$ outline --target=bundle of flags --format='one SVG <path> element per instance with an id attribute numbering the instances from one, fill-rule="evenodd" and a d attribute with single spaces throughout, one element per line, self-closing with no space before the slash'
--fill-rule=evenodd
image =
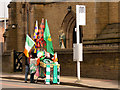
<path id="1" fill-rule="evenodd" d="M 42 21 L 38 30 L 38 21 L 36 21 L 34 35 L 33 36 L 33 40 L 28 36 L 30 35 L 26 35 L 26 39 L 25 48 L 24 52 L 27 57 L 29 57 L 29 52 L 32 48 L 34 46 L 33 50 L 35 54 L 36 52 L 37 54 L 37 56 L 40 57 L 44 56 L 47 57 L 52 57 L 50 58 L 55 59 L 56 55 L 55 53 L 54 55 L 54 52 L 52 42 L 51 36 L 48 25 L 47 20 L 45 22 L 45 26 L 44 24 L 44 20 L 42 17 Z M 44 48 L 44 51 L 40 51 L 39 48 L 42 48 L 40 47 Z"/>
<path id="2" fill-rule="evenodd" d="M 52 41 L 48 25 L 47 20 L 45 22 L 45 26 L 44 23 L 44 19 L 42 19 L 42 21 L 38 30 L 38 22 L 36 21 L 35 27 L 35 31 L 33 36 L 33 40 L 32 40 L 27 33 L 26 38 L 24 53 L 28 58 L 30 56 L 29 53 L 33 46 L 34 46 L 33 51 L 34 49 L 34 53 L 37 53 L 37 57 L 40 59 L 37 59 L 37 62 L 34 62 L 34 58 L 33 60 L 30 60 L 30 69 L 31 73 L 37 72 L 36 73 L 35 75 L 38 77 L 39 77 L 39 68 L 37 67 L 39 64 L 40 60 L 42 60 L 44 64 L 50 63 L 51 65 L 51 61 L 53 62 L 52 64 L 54 64 L 53 71 L 53 83 L 59 83 L 59 78 L 60 68 L 61 67 L 57 68 L 58 62 L 57 53 L 54 53 L 52 42 Z M 46 66 L 46 84 L 50 84 L 50 65 L 47 65 Z M 45 76 L 44 74 L 44 70 L 41 69 L 41 77 L 44 77 Z M 44 51 L 41 51 L 40 48 L 44 48 Z"/>

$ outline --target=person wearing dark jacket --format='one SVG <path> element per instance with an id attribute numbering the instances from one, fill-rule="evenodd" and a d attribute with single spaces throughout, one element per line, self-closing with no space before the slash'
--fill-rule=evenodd
<path id="1" fill-rule="evenodd" d="M 30 68 L 30 58 L 36 58 L 37 56 L 37 54 L 32 51 L 32 52 L 29 53 L 29 58 L 24 55 L 25 57 L 25 83 L 27 83 L 28 76 Z M 30 74 L 30 83 L 34 83 L 34 73 L 32 74 Z"/>
<path id="2" fill-rule="evenodd" d="M 37 53 L 35 53 L 32 51 L 30 55 L 30 58 L 34 59 L 37 58 Z M 30 83 L 34 83 L 34 74 L 36 73 L 32 73 L 31 75 L 30 73 Z"/>
<path id="3" fill-rule="evenodd" d="M 25 58 L 25 83 L 27 83 L 28 76 L 29 72 L 29 58 L 27 58 L 24 54 Z"/>

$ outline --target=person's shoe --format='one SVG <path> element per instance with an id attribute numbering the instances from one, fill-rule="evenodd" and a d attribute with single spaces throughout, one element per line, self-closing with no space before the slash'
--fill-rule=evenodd
<path id="1" fill-rule="evenodd" d="M 31 81 L 33 82 L 29 82 L 31 83 L 35 83 L 35 81 Z"/>
<path id="2" fill-rule="evenodd" d="M 27 83 L 27 81 L 24 82 Z"/>

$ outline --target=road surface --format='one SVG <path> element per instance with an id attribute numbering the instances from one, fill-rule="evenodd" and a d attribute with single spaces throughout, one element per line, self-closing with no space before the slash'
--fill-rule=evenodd
<path id="1" fill-rule="evenodd" d="M 28 80 L 28 83 L 24 83 L 24 80 L 18 80 L 10 79 L 6 79 L 0 78 L 0 84 L 2 87 L 3 88 L 79 88 L 80 89 L 81 87 L 81 90 L 95 90 L 97 89 L 93 89 L 82 87 L 73 86 L 63 85 L 54 85 L 56 84 L 51 85 L 47 85 L 42 82 L 34 83 L 30 83 Z"/>

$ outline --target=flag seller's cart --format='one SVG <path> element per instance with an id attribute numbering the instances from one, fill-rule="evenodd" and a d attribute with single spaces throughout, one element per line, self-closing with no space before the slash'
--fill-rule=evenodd
<path id="1" fill-rule="evenodd" d="M 43 83 L 48 84 L 52 83 L 55 84 L 60 84 L 60 64 L 51 64 L 49 63 L 45 64 L 44 62 L 40 62 L 39 66 L 36 70 L 36 74 L 37 78 L 35 82 L 37 83 L 38 78 L 40 78 L 44 79 L 45 82 Z"/>
<path id="2" fill-rule="evenodd" d="M 56 84 L 60 84 L 60 64 L 46 64 L 42 62 L 40 62 L 40 68 L 45 70 L 45 84 L 50 84 L 51 79 L 52 81 L 52 83 Z M 41 72 L 41 74 L 42 74 L 42 73 Z"/>
<path id="3" fill-rule="evenodd" d="M 34 57 L 36 58 L 30 60 L 31 64 L 30 62 L 30 71 L 31 75 L 33 73 L 35 73 L 35 75 L 37 78 L 36 83 L 39 77 L 40 78 L 44 78 L 45 80 L 45 84 L 50 84 L 51 79 L 52 81 L 52 83 L 56 84 L 60 84 L 60 64 L 58 64 L 57 52 L 56 54 L 53 49 L 52 41 L 49 29 L 47 22 L 47 18 L 44 26 L 44 19 L 42 19 L 42 21 L 40 25 L 40 29 L 38 29 L 38 24 L 36 20 L 35 30 L 34 37 L 34 41 L 30 41 L 33 43 L 32 47 L 30 44 L 29 47 L 30 45 L 32 49 L 33 45 L 34 45 L 34 53 L 37 53 L 37 57 Z M 27 38 L 26 40 L 28 40 Z M 27 46 L 28 44 L 29 44 L 28 42 Z M 45 50 L 42 50 L 43 49 Z"/>

